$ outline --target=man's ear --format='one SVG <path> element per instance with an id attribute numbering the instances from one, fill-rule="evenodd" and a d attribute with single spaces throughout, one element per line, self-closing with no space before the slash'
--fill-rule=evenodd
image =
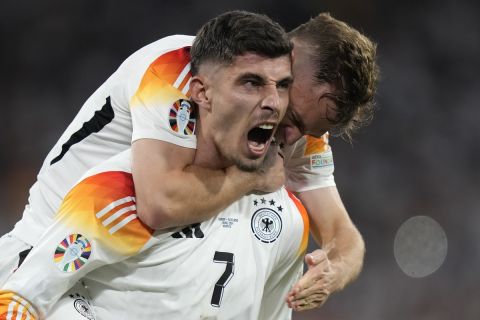
<path id="1" fill-rule="evenodd" d="M 190 83 L 190 95 L 191 93 L 190 99 L 196 103 L 200 108 L 210 108 L 210 102 L 209 95 L 207 91 L 208 90 L 208 86 L 205 78 L 201 76 L 197 75 L 192 77 Z"/>

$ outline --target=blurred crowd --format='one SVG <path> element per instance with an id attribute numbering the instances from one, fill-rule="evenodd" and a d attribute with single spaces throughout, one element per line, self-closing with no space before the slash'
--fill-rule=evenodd
<path id="1" fill-rule="evenodd" d="M 0 128 L 0 235 L 9 231 L 20 217 L 28 197 L 28 190 L 46 155 L 86 99 L 119 65 L 127 56 L 142 46 L 170 34 L 193 34 L 204 21 L 226 10 L 241 9 L 265 13 L 279 22 L 288 30 L 320 12 L 327 11 L 365 33 L 378 43 L 378 56 L 381 69 L 381 81 L 378 93 L 378 112 L 372 124 L 358 133 L 351 144 L 332 138 L 336 169 L 336 182 L 349 213 L 365 238 L 367 251 L 364 269 L 358 280 L 342 292 L 331 297 L 322 309 L 296 314 L 293 319 L 358 320 L 415 320 L 480 319 L 480 277 L 478 273 L 480 263 L 480 197 L 480 171 L 475 168 L 480 161 L 480 131 L 477 124 L 480 114 L 480 18 L 480 3 L 466 0 L 411 1 L 394 1 L 298 0 L 294 1 L 238 0 L 205 3 L 200 1 L 92 1 L 22 1 L 5 0 L 0 3 L 0 95 L 1 105 Z M 443 266 L 426 278 L 410 278 L 398 267 L 393 254 L 393 244 L 396 232 L 404 221 L 415 215 L 429 215 L 442 226 L 448 238 L 448 254 Z"/>

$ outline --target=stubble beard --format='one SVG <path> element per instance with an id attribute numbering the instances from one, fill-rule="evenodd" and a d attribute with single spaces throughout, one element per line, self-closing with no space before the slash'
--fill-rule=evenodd
<path id="1" fill-rule="evenodd" d="M 253 172 L 257 171 L 262 167 L 263 161 L 259 162 L 249 163 L 245 163 L 247 162 L 240 159 L 232 159 L 232 160 L 234 164 L 239 170 L 247 172 Z"/>

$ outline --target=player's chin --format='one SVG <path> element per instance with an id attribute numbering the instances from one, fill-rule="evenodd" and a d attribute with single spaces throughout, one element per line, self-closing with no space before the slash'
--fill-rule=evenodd
<path id="1" fill-rule="evenodd" d="M 263 156 L 257 156 L 253 158 L 251 157 L 244 156 L 235 158 L 234 160 L 234 164 L 238 167 L 237 168 L 243 171 L 249 172 L 253 172 L 258 170 L 261 168 L 264 161 L 265 155 L 261 155 Z"/>

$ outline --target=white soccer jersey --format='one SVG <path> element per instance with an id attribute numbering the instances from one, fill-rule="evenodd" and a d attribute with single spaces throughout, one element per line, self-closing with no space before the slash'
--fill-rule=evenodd
<path id="1" fill-rule="evenodd" d="M 284 189 L 270 194 L 245 196 L 208 221 L 168 231 L 156 232 L 141 223 L 136 216 L 134 187 L 130 171 L 129 149 L 93 170 L 68 193 L 53 224 L 17 271 L 9 279 L 0 294 L 0 320 L 10 315 L 13 319 L 38 319 L 44 316 L 65 291 L 83 277 L 91 294 L 97 319 L 290 319 L 291 311 L 283 300 L 302 270 L 303 255 L 308 242 L 308 216 L 300 202 Z"/>
<path id="2" fill-rule="evenodd" d="M 196 148 L 196 138 L 193 134 L 195 126 L 195 116 L 186 101 L 189 95 L 190 65 L 189 49 L 194 38 L 190 36 L 177 35 L 161 39 L 139 50 L 129 57 L 85 103 L 73 121 L 47 156 L 37 177 L 37 181 L 30 189 L 29 202 L 25 209 L 22 220 L 18 222 L 13 232 L 19 238 L 33 245 L 51 223 L 64 196 L 87 170 L 130 147 L 133 140 L 144 138 L 158 139 L 185 147 Z"/>

